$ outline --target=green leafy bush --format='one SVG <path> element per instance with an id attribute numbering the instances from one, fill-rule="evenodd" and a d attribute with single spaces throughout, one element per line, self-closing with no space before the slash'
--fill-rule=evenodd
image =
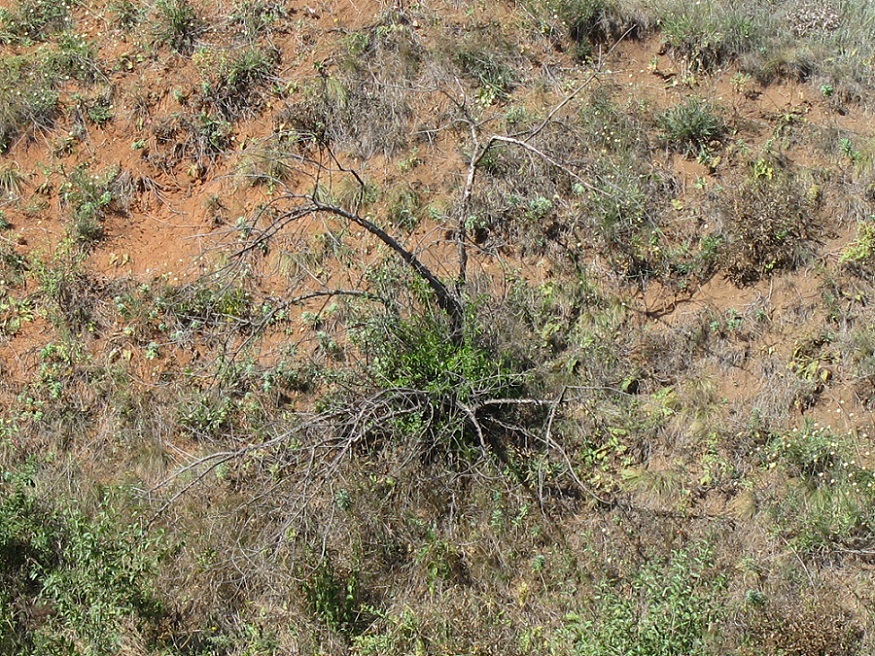
<path id="1" fill-rule="evenodd" d="M 164 313 L 165 320 L 178 322 L 181 326 L 194 329 L 238 321 L 244 322 L 251 316 L 251 296 L 242 287 L 231 285 L 211 284 L 208 280 L 202 282 L 166 288 L 156 302 L 157 308 Z"/>
<path id="2" fill-rule="evenodd" d="M 545 3 L 532 3 L 532 10 L 536 15 L 541 14 L 542 31 L 554 32 L 558 30 L 552 27 L 553 20 L 559 20 L 564 31 L 574 44 L 574 54 L 578 60 L 589 60 L 593 53 L 593 47 L 619 37 L 628 30 L 633 30 L 637 26 L 635 21 L 631 16 L 624 14 L 621 3 L 610 0 L 549 0 Z M 544 26 L 551 26 L 546 31 Z"/>
<path id="3" fill-rule="evenodd" d="M 86 166 L 80 166 L 70 172 L 60 188 L 61 202 L 71 209 L 71 236 L 79 242 L 92 243 L 101 240 L 104 236 L 103 220 L 110 212 L 125 212 L 130 206 L 134 192 L 129 177 L 122 173 L 119 167 L 111 167 L 100 174 L 92 174 Z"/>
<path id="4" fill-rule="evenodd" d="M 516 73 L 509 61 L 509 51 L 499 34 L 473 34 L 461 42 L 454 44 L 453 60 L 462 75 L 477 82 L 478 86 L 478 101 L 485 106 L 491 105 L 495 102 L 505 100 L 517 81 Z"/>
<path id="5" fill-rule="evenodd" d="M 771 511 L 776 520 L 776 526 L 791 544 L 802 553 L 816 555 L 829 561 L 838 558 L 847 550 L 871 548 L 875 519 L 875 473 L 860 461 L 860 456 L 854 453 L 845 438 L 840 438 L 828 429 L 807 422 L 802 429 L 793 431 L 773 439 L 767 467 L 782 466 L 792 478 L 784 495 L 776 500 Z"/>
<path id="6" fill-rule="evenodd" d="M 659 13 L 659 25 L 666 48 L 676 54 L 684 57 L 693 71 L 710 71 L 730 60 L 756 48 L 761 41 L 759 30 L 770 17 L 763 12 L 756 15 L 756 7 L 745 7 L 737 3 L 723 3 L 707 1 L 696 3 L 676 3 Z"/>
<path id="7" fill-rule="evenodd" d="M 839 257 L 839 264 L 855 273 L 864 274 L 875 257 L 875 222 L 871 220 L 858 223 L 856 239 L 843 249 Z"/>
<path id="8" fill-rule="evenodd" d="M 119 653 L 123 640 L 136 636 L 135 627 L 154 622 L 163 611 L 152 586 L 152 580 L 163 553 L 160 538 L 150 535 L 137 523 L 129 524 L 113 513 L 106 502 L 94 516 L 44 502 L 35 496 L 27 475 L 5 473 L 0 484 L 0 651 L 7 653 L 55 654 L 99 656 Z"/>
<path id="9" fill-rule="evenodd" d="M 262 35 L 271 31 L 279 23 L 290 16 L 291 12 L 282 3 L 271 0 L 235 0 L 230 18 L 231 23 L 238 29 L 240 34 L 247 40 L 252 41 Z"/>
<path id="10" fill-rule="evenodd" d="M 587 617 L 573 617 L 569 623 L 566 633 L 573 643 L 573 653 L 577 656 L 603 656 L 616 654 L 626 656 L 710 656 L 716 652 L 709 642 L 714 626 L 722 616 L 717 594 L 724 588 L 723 579 L 712 570 L 708 550 L 698 554 L 679 550 L 666 562 L 655 559 L 644 564 L 632 578 L 628 589 L 618 590 L 606 582 L 601 585 L 594 599 L 594 605 Z"/>
<path id="11" fill-rule="evenodd" d="M 0 152 L 8 151 L 14 138 L 28 131 L 47 130 L 51 128 L 59 114 L 59 97 L 51 72 L 35 58 L 11 56 L 0 59 Z"/>
<path id="12" fill-rule="evenodd" d="M 356 341 L 368 356 L 367 376 L 378 389 L 393 392 L 396 403 L 405 409 L 396 425 L 408 436 L 426 433 L 436 438 L 431 442 L 435 448 L 453 451 L 481 445 L 467 410 L 476 410 L 480 404 L 489 399 L 516 398 L 522 394 L 527 377 L 520 372 L 519 364 L 491 351 L 476 336 L 470 335 L 457 345 L 449 334 L 449 328 L 442 316 L 423 315 L 406 319 L 390 318 L 376 321 L 356 335 Z M 481 417 L 488 426 L 488 414 Z"/>
<path id="13" fill-rule="evenodd" d="M 359 598 L 359 586 L 357 577 L 354 572 L 347 575 L 340 574 L 328 558 L 322 560 L 302 585 L 304 595 L 313 613 L 331 629 L 346 634 L 355 634 L 361 632 L 365 616 Z"/>

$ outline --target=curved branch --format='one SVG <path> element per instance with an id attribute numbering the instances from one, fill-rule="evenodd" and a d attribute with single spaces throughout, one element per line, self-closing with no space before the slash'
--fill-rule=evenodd
<path id="1" fill-rule="evenodd" d="M 460 344 L 462 340 L 463 316 L 463 308 L 461 302 L 433 272 L 417 258 L 415 254 L 404 247 L 394 238 L 372 221 L 357 214 L 336 206 L 324 203 L 315 198 L 311 198 L 313 204 L 309 213 L 324 212 L 345 219 L 363 228 L 381 241 L 391 249 L 423 279 L 435 295 L 439 306 L 447 315 L 451 323 L 451 338 L 454 344 Z"/>

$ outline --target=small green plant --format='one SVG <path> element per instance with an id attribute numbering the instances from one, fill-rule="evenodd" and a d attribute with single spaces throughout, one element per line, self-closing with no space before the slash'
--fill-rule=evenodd
<path id="1" fill-rule="evenodd" d="M 55 87 L 55 79 L 43 60 L 34 57 L 8 56 L 0 59 L 0 152 L 7 151 L 16 137 L 35 131 L 46 131 L 52 127 L 59 113 L 59 95 Z"/>
<path id="2" fill-rule="evenodd" d="M 17 198 L 20 194 L 25 184 L 26 178 L 14 163 L 6 163 L 0 167 L 0 193 L 6 197 Z"/>
<path id="3" fill-rule="evenodd" d="M 730 279 L 739 284 L 748 284 L 778 271 L 791 270 L 803 263 L 809 257 L 814 236 L 819 202 L 816 194 L 810 193 L 812 186 L 806 188 L 802 176 L 793 172 L 774 169 L 772 179 L 765 175 L 748 179 L 718 199 L 718 211 L 723 215 L 725 224 L 723 259 Z"/>
<path id="4" fill-rule="evenodd" d="M 81 165 L 68 174 L 65 181 L 59 189 L 62 203 L 71 208 L 71 236 L 78 241 L 86 244 L 100 241 L 104 236 L 103 220 L 109 212 L 125 212 L 132 201 L 133 190 L 127 176 L 123 176 L 119 167 L 112 167 L 100 174 L 92 174 L 87 167 Z"/>
<path id="5" fill-rule="evenodd" d="M 499 49 L 484 46 L 485 41 L 476 40 L 472 37 L 456 47 L 453 58 L 456 65 L 464 76 L 475 80 L 478 84 L 478 102 L 484 106 L 489 106 L 508 97 L 509 92 L 516 84 L 516 74 L 507 61 L 507 54 Z"/>
<path id="6" fill-rule="evenodd" d="M 778 436 L 770 443 L 771 455 L 770 463 L 780 460 L 788 467 L 793 475 L 803 478 L 811 487 L 818 487 L 828 482 L 844 456 L 846 446 L 827 429 L 807 421 L 801 430 L 795 429 L 784 435 Z"/>
<path id="7" fill-rule="evenodd" d="M 193 437 L 197 439 L 206 439 L 218 436 L 222 432 L 230 428 L 233 422 L 236 408 L 233 400 L 229 397 L 224 395 L 207 393 L 199 393 L 192 399 L 186 402 L 178 414 L 179 423 Z"/>
<path id="8" fill-rule="evenodd" d="M 766 21 L 764 16 L 752 16 L 747 8 L 736 5 L 711 2 L 702 2 L 698 4 L 680 3 L 667 5 L 667 9 L 659 12 L 658 20 L 666 49 L 685 58 L 688 66 L 693 72 L 710 71 L 730 60 L 754 49 L 760 44 L 762 27 Z"/>
<path id="9" fill-rule="evenodd" d="M 195 56 L 195 62 L 202 73 L 201 95 L 204 101 L 228 120 L 233 120 L 243 112 L 252 108 L 256 100 L 256 91 L 268 82 L 279 60 L 279 54 L 277 50 L 260 47 L 248 47 L 230 54 L 216 54 L 210 51 L 200 51 Z"/>
<path id="10" fill-rule="evenodd" d="M 109 11 L 113 14 L 114 23 L 120 30 L 129 31 L 135 27 L 143 18 L 143 9 L 133 0 L 113 0 L 108 6 Z"/>
<path id="11" fill-rule="evenodd" d="M 196 283 L 178 286 L 168 286 L 156 300 L 156 309 L 163 314 L 165 324 L 175 324 L 188 329 L 197 329 L 239 322 L 245 324 L 252 311 L 252 298 L 242 287 L 230 284 L 219 284 L 202 281 Z"/>
<path id="12" fill-rule="evenodd" d="M 269 0 L 235 0 L 230 18 L 231 23 L 238 29 L 240 34 L 248 41 L 252 41 L 269 32 L 281 21 L 289 17 L 290 13 L 281 2 Z"/>
<path id="13" fill-rule="evenodd" d="M 156 123 L 153 129 L 157 146 L 162 151 L 166 151 L 164 163 L 168 165 L 175 165 L 187 160 L 196 177 L 202 173 L 206 164 L 212 162 L 229 148 L 232 142 L 233 124 L 215 112 L 201 111 L 196 114 L 176 113 Z"/>
<path id="14" fill-rule="evenodd" d="M 713 107 L 706 101 L 693 98 L 666 110 L 657 117 L 657 124 L 661 131 L 661 138 L 666 145 L 687 156 L 707 152 L 713 142 L 721 140 L 728 129 Z"/>
<path id="15" fill-rule="evenodd" d="M 302 585 L 304 595 L 313 613 L 331 629 L 349 635 L 360 633 L 363 628 L 364 612 L 359 599 L 359 586 L 357 574 L 353 573 L 346 575 L 340 574 L 329 559 L 325 558 L 320 562 Z"/>
<path id="16" fill-rule="evenodd" d="M 68 77 L 87 83 L 93 83 L 101 72 L 97 62 L 96 51 L 92 43 L 83 36 L 65 33 L 57 39 L 57 48 L 45 50 L 44 65 L 51 75 L 64 79 Z"/>
<path id="17" fill-rule="evenodd" d="M 776 520 L 776 528 L 788 536 L 793 546 L 803 553 L 822 556 L 827 559 L 844 549 L 854 549 L 868 543 L 868 537 L 875 528 L 875 472 L 860 460 L 860 454 L 854 452 L 846 438 L 838 437 L 829 429 L 807 421 L 802 429 L 792 431 L 777 437 L 771 442 L 766 461 L 766 467 L 783 466 L 800 484 L 789 484 L 785 496 L 776 501 L 771 511 Z"/>
<path id="18" fill-rule="evenodd" d="M 176 52 L 182 54 L 188 54 L 192 52 L 197 38 L 203 29 L 202 22 L 189 0 L 157 0 L 155 4 L 156 17 L 154 21 L 152 34 L 153 42 L 160 45 L 169 47 Z"/>
<path id="19" fill-rule="evenodd" d="M 394 225 L 408 232 L 414 230 L 419 223 L 423 214 L 422 200 L 418 191 L 412 185 L 405 188 L 399 188 L 391 191 L 386 211 L 388 220 Z"/>
<path id="20" fill-rule="evenodd" d="M 406 609 L 398 615 L 381 612 L 377 609 L 367 608 L 377 617 L 376 622 L 363 633 L 352 637 L 352 653 L 356 656 L 386 656 L 392 654 L 422 654 L 427 653 L 427 643 L 423 635 L 423 629 L 420 620 L 411 609 Z"/>
<path id="21" fill-rule="evenodd" d="M 747 91 L 752 77 L 748 74 L 740 72 L 737 72 L 729 79 L 735 93 L 740 94 L 745 94 Z"/>
<path id="22" fill-rule="evenodd" d="M 368 356 L 369 364 L 365 373 L 372 386 L 394 395 L 400 405 L 398 413 L 392 424 L 400 437 L 431 435 L 426 448 L 430 450 L 472 455 L 483 446 L 479 431 L 490 427 L 492 419 L 501 416 L 500 407 L 490 408 L 498 414 L 483 413 L 474 425 L 475 413 L 479 405 L 488 399 L 510 399 L 520 397 L 526 381 L 526 375 L 520 372 L 516 361 L 491 352 L 477 336 L 469 336 L 460 343 L 454 341 L 447 333 L 448 327 L 441 316 L 428 315 L 408 318 L 376 317 L 354 335 L 355 342 Z"/>
<path id="23" fill-rule="evenodd" d="M 546 27 L 558 19 L 562 29 L 573 44 L 573 53 L 578 61 L 587 61 L 592 57 L 594 46 L 606 42 L 635 27 L 635 21 L 622 14 L 620 5 L 610 0 L 549 0 L 544 3 L 531 3 L 535 14 L 543 13 L 542 21 Z M 558 27 L 550 27 L 547 31 L 558 31 Z"/>
<path id="24" fill-rule="evenodd" d="M 297 140 L 287 138 L 282 135 L 275 134 L 262 141 L 248 146 L 242 156 L 237 169 L 238 174 L 253 186 L 262 185 L 272 192 L 277 186 L 290 182 L 298 169 L 299 156 L 296 150 Z"/>

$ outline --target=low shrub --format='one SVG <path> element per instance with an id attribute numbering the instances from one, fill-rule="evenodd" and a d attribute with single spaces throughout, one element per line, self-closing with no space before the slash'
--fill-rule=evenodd
<path id="1" fill-rule="evenodd" d="M 802 177 L 791 170 L 775 170 L 772 177 L 764 176 L 749 178 L 727 190 L 718 201 L 718 211 L 723 217 L 725 242 L 722 259 L 730 280 L 740 285 L 753 283 L 776 272 L 791 270 L 806 262 L 810 258 L 817 233 L 817 211 L 820 198 L 815 185 L 806 186 Z"/>

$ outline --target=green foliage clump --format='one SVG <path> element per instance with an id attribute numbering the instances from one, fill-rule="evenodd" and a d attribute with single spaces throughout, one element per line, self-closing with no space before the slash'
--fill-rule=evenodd
<path id="1" fill-rule="evenodd" d="M 298 140 L 297 135 L 275 134 L 246 148 L 237 167 L 238 173 L 252 186 L 264 185 L 272 192 L 279 185 L 289 182 L 296 173 L 300 158 L 296 151 Z"/>
<path id="2" fill-rule="evenodd" d="M 708 103 L 699 99 L 691 98 L 662 112 L 657 118 L 657 124 L 661 131 L 661 137 L 665 144 L 687 156 L 707 151 L 710 144 L 714 141 L 719 141 L 724 135 L 726 131 L 726 126 L 714 108 Z"/>
<path id="3" fill-rule="evenodd" d="M 114 16 L 114 22 L 117 27 L 128 32 L 141 21 L 143 17 L 143 10 L 135 0 L 114 0 L 107 6 Z"/>
<path id="4" fill-rule="evenodd" d="M 237 323 L 246 324 L 251 317 L 252 307 L 251 295 L 242 287 L 230 284 L 212 284 L 206 281 L 197 283 L 166 288 L 156 300 L 156 309 L 163 314 L 165 327 L 169 327 L 175 324 L 183 328 L 194 330 L 215 326 Z"/>
<path id="5" fill-rule="evenodd" d="M 207 51 L 197 53 L 195 60 L 204 78 L 201 87 L 201 95 L 206 104 L 215 108 L 225 119 L 233 121 L 242 112 L 251 108 L 255 101 L 257 90 L 269 80 L 279 61 L 279 54 L 277 50 L 258 47 L 247 47 L 232 54 L 217 54 Z"/>
<path id="6" fill-rule="evenodd" d="M 230 18 L 231 23 L 238 29 L 240 34 L 248 41 L 252 41 L 262 35 L 271 31 L 280 21 L 289 17 L 290 13 L 283 3 L 270 0 L 235 0 Z"/>
<path id="7" fill-rule="evenodd" d="M 585 61 L 592 57 L 594 46 L 605 43 L 618 37 L 628 30 L 634 30 L 637 25 L 633 18 L 624 14 L 621 3 L 610 0 L 550 0 L 545 3 L 532 3 L 533 14 L 540 15 L 541 31 L 551 36 L 556 36 L 557 31 L 552 22 L 558 19 L 565 34 L 574 44 L 574 53 L 577 59 Z"/>
<path id="8" fill-rule="evenodd" d="M 480 444 L 469 412 L 475 412 L 485 400 L 518 398 L 522 393 L 527 377 L 520 372 L 519 364 L 492 351 L 474 335 L 468 335 L 459 344 L 452 338 L 443 317 L 427 315 L 404 319 L 392 318 L 374 323 L 355 337 L 369 358 L 367 374 L 371 382 L 379 389 L 393 392 L 397 403 L 406 408 L 401 426 L 402 432 L 413 435 L 426 433 L 435 437 L 435 444 L 452 451 Z"/>
<path id="9" fill-rule="evenodd" d="M 34 57 L 9 56 L 0 59 L 0 152 L 8 151 L 14 138 L 29 130 L 47 130 L 51 128 L 59 114 L 59 97 L 51 71 Z"/>
<path id="10" fill-rule="evenodd" d="M 24 55 L 8 55 L 0 58 L 0 152 L 7 152 L 15 138 L 51 129 L 61 114 L 59 87 L 63 82 L 72 79 L 85 83 L 92 82 L 99 72 L 94 49 L 86 39 L 78 36 L 64 34 L 53 44 L 45 44 L 32 53 Z"/>
<path id="11" fill-rule="evenodd" d="M 60 188 L 60 195 L 63 204 L 71 208 L 72 217 L 70 232 L 75 240 L 86 244 L 100 241 L 104 236 L 103 221 L 108 213 L 115 211 L 122 212 L 128 208 L 132 200 L 131 196 L 133 191 L 127 183 L 119 167 L 111 167 L 100 174 L 92 174 L 86 166 L 80 166 L 70 172 Z"/>
<path id="12" fill-rule="evenodd" d="M 181 407 L 179 415 L 179 424 L 194 437 L 200 439 L 212 437 L 229 428 L 233 421 L 236 408 L 233 399 L 228 396 L 205 393 L 200 393 Z"/>
<path id="13" fill-rule="evenodd" d="M 391 191 L 387 209 L 387 218 L 395 226 L 409 232 L 415 229 L 419 223 L 423 212 L 422 201 L 420 194 L 416 188 L 411 186 L 397 188 Z"/>
<path id="14" fill-rule="evenodd" d="M 347 635 L 354 635 L 361 632 L 364 627 L 365 612 L 361 605 L 358 578 L 355 573 L 344 575 L 338 572 L 329 559 L 325 557 L 302 585 L 303 592 L 312 612 L 331 629 Z"/>
<path id="15" fill-rule="evenodd" d="M 839 263 L 849 269 L 855 272 L 861 272 L 865 269 L 867 264 L 871 263 L 875 257 L 875 222 L 869 220 L 858 225 L 857 238 L 851 243 L 843 249 L 839 257 Z"/>
<path id="16" fill-rule="evenodd" d="M 573 617 L 566 630 L 573 643 L 573 653 L 577 656 L 604 656 L 608 654 L 621 654 L 625 656 L 709 656 L 715 652 L 709 642 L 714 626 L 722 615 L 717 595 L 725 586 L 723 579 L 713 571 L 708 550 L 698 554 L 677 550 L 666 563 L 655 558 L 644 564 L 632 578 L 628 590 L 618 590 L 606 582 L 601 585 L 595 597 L 591 618 Z"/>
<path id="17" fill-rule="evenodd" d="M 107 501 L 94 516 L 43 501 L 35 495 L 28 475 L 5 472 L 0 483 L 0 649 L 3 653 L 62 654 L 73 656 L 99 656 L 119 653 L 123 641 L 162 615 L 162 607 L 153 588 L 152 581 L 163 553 L 159 537 L 149 535 L 138 523 L 129 524 L 112 512 Z"/>
<path id="18" fill-rule="evenodd" d="M 195 9 L 189 0 L 158 0 L 155 4 L 156 15 L 152 35 L 154 43 L 169 47 L 176 52 L 182 54 L 188 54 L 193 50 L 197 37 L 203 29 L 202 22 Z"/>
<path id="19" fill-rule="evenodd" d="M 478 86 L 478 102 L 486 107 L 496 102 L 505 100 L 517 82 L 517 75 L 509 60 L 509 53 L 500 37 L 496 35 L 476 34 L 454 46 L 453 60 L 462 75 L 477 82 Z"/>
<path id="20" fill-rule="evenodd" d="M 693 71 L 710 71 L 750 50 L 754 50 L 761 40 L 758 30 L 765 16 L 761 14 L 753 18 L 751 10 L 736 3 L 722 3 L 708 1 L 697 3 L 679 3 L 669 6 L 668 10 L 661 12 L 658 20 L 665 46 L 673 52 L 686 58 L 688 64 Z"/>
<path id="21" fill-rule="evenodd" d="M 20 41 L 41 41 L 54 33 L 59 32 L 67 28 L 70 22 L 70 3 L 60 0 L 17 0 L 12 7 L 0 9 L 0 42 Z"/>
<path id="22" fill-rule="evenodd" d="M 784 496 L 776 500 L 771 510 L 776 520 L 776 527 L 799 552 L 819 556 L 829 561 L 840 557 L 844 551 L 871 547 L 871 537 L 875 528 L 875 473 L 860 461 L 860 456 L 854 454 L 846 439 L 838 437 L 830 430 L 807 422 L 803 428 L 778 437 L 770 445 L 771 451 L 767 463 L 768 467 L 782 466 L 792 478 Z"/>

